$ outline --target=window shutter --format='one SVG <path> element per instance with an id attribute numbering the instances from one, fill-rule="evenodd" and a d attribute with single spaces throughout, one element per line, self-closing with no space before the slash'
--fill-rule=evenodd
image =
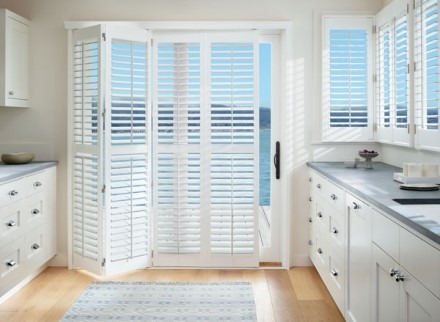
<path id="1" fill-rule="evenodd" d="M 376 55 L 376 70 L 377 80 L 376 84 L 377 124 L 377 140 L 381 142 L 390 142 L 401 145 L 410 145 L 410 138 L 408 129 L 410 120 L 409 109 L 410 94 L 409 73 L 409 42 L 408 21 L 407 4 L 405 0 L 394 2 L 378 15 L 376 20 L 379 26 L 377 38 Z"/>
<path id="2" fill-rule="evenodd" d="M 363 141 L 372 139 L 372 56 L 371 52 L 372 34 L 372 18 L 368 17 L 353 18 L 349 17 L 324 17 L 323 72 L 323 140 L 328 141 Z"/>
<path id="3" fill-rule="evenodd" d="M 105 135 L 106 142 L 105 157 L 106 199 L 106 274 L 113 274 L 129 270 L 143 268 L 149 266 L 150 242 L 150 187 L 151 183 L 150 166 L 151 155 L 150 134 L 150 115 L 151 111 L 149 86 L 150 68 L 149 64 L 151 38 L 149 32 L 138 28 L 118 27 L 107 26 L 107 75 L 106 98 L 107 104 Z"/>
<path id="4" fill-rule="evenodd" d="M 416 69 L 414 78 L 415 88 L 415 123 L 417 127 L 416 145 L 419 147 L 438 150 L 440 146 L 439 121 L 440 94 L 439 87 L 440 68 L 439 59 L 439 6 L 438 1 L 430 0 L 417 0 L 416 5 L 414 19 L 414 38 L 415 48 L 414 52 Z"/>
<path id="5" fill-rule="evenodd" d="M 103 30 L 100 25 L 80 30 L 74 32 L 73 57 L 73 109 L 72 114 L 73 130 L 72 159 L 73 207 L 72 211 L 73 225 L 73 262 L 74 266 L 86 269 L 96 274 L 101 274 L 101 264 L 103 257 L 102 202 L 103 172 L 102 163 L 103 149 L 102 120 L 103 104 L 104 100 L 102 88 L 103 78 L 103 47 L 101 36 Z"/>

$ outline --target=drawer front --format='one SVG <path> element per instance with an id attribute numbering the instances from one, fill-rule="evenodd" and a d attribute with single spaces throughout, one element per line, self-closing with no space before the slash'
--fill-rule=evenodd
<path id="1" fill-rule="evenodd" d="M 328 232 L 329 222 L 329 213 L 328 207 L 325 206 L 324 202 L 320 201 L 322 202 L 317 202 L 315 206 L 315 212 L 313 220 L 314 220 L 316 227 L 322 231 L 322 232 L 326 233 Z"/>
<path id="2" fill-rule="evenodd" d="M 326 184 L 327 180 L 325 179 L 320 175 L 314 171 L 312 171 L 311 174 L 311 181 L 312 191 L 317 194 L 319 195 L 323 195 L 324 187 Z"/>
<path id="3" fill-rule="evenodd" d="M 345 273 L 344 266 L 342 258 L 335 253 L 331 252 L 328 262 L 327 275 L 327 285 L 330 292 L 335 302 L 339 308 L 341 312 L 344 312 L 344 307 L 345 277 Z"/>
<path id="4" fill-rule="evenodd" d="M 400 227 L 400 265 L 404 268 L 434 294 L 440 298 L 440 251 L 436 249 L 424 241 L 408 231 Z"/>
<path id="5" fill-rule="evenodd" d="M 21 208 L 20 209 L 18 204 L 11 204 L 13 205 L 3 207 L 0 211 L 0 245 L 4 245 L 9 242 L 19 237 L 22 233 L 24 225 L 23 212 Z"/>
<path id="6" fill-rule="evenodd" d="M 11 279 L 20 274 L 24 267 L 24 238 L 20 238 L 6 245 L 0 249 L 0 285 L 2 285 L 8 281 L 8 279 Z"/>
<path id="7" fill-rule="evenodd" d="M 339 214 L 334 212 L 330 215 L 329 226 L 329 240 L 332 246 L 339 255 L 341 258 L 344 253 L 344 249 L 345 231 L 344 218 Z"/>
<path id="8" fill-rule="evenodd" d="M 25 239 L 25 257 L 29 264 L 37 266 L 42 265 L 48 259 L 49 253 L 48 242 L 49 238 L 48 234 L 48 230 L 46 226 L 42 225 L 34 231 L 28 234 Z"/>
<path id="9" fill-rule="evenodd" d="M 46 187 L 53 184 L 51 179 L 53 171 L 50 170 L 52 169 L 47 169 L 47 170 L 34 174 L 25 178 L 24 178 L 26 190 L 26 195 L 31 195 L 36 193 L 41 192 L 46 189 Z"/>
<path id="10" fill-rule="evenodd" d="M 333 183 L 329 181 L 328 180 L 324 186 L 323 192 L 323 196 L 324 200 L 334 207 L 337 211 L 343 214 L 345 210 L 345 191 Z"/>
<path id="11" fill-rule="evenodd" d="M 378 246 L 395 260 L 399 263 L 399 231 L 400 227 L 395 223 L 377 211 L 378 210 L 373 209 L 372 238 L 374 243 Z"/>
<path id="12" fill-rule="evenodd" d="M 45 205 L 46 207 L 45 197 L 44 199 L 44 194 L 40 193 L 35 195 L 28 198 L 29 199 L 23 209 L 24 221 L 25 225 L 34 227 L 39 225 L 43 223 L 47 219 Z"/>
<path id="13" fill-rule="evenodd" d="M 4 206 L 17 201 L 21 200 L 26 194 L 25 190 L 24 181 L 23 179 L 18 179 L 20 180 L 17 180 L 0 185 L 0 207 Z"/>

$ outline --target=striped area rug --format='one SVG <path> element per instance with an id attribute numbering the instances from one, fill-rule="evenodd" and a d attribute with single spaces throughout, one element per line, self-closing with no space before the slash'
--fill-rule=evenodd
<path id="1" fill-rule="evenodd" d="M 60 321 L 177 321 L 257 321 L 252 285 L 247 282 L 201 283 L 136 282 L 135 282 L 96 282 L 89 285 Z"/>

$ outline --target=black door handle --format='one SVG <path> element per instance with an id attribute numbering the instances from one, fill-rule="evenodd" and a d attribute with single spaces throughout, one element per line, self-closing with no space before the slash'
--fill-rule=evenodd
<path id="1" fill-rule="evenodd" d="M 276 149 L 274 157 L 274 164 L 276 171 L 276 179 L 280 179 L 280 143 L 278 140 L 276 143 Z"/>

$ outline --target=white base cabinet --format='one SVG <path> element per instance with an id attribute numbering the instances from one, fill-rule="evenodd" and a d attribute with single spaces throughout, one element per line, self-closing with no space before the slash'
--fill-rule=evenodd
<path id="1" fill-rule="evenodd" d="M 56 253 L 56 167 L 51 167 L 40 172 L 19 178 L 15 180 L 0 185 L 0 296 L 2 296 L 15 286 L 32 274 L 51 259 Z"/>

